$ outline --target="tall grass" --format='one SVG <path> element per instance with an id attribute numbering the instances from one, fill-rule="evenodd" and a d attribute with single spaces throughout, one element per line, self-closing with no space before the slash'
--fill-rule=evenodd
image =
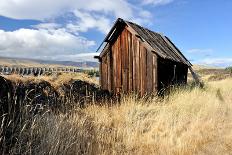
<path id="1" fill-rule="evenodd" d="M 232 78 L 207 84 L 205 89 L 196 88 L 190 89 L 178 89 L 168 96 L 161 100 L 156 98 L 137 99 L 136 96 L 125 96 L 118 104 L 100 106 L 96 105 L 90 105 L 84 109 L 74 108 L 71 112 L 63 114 L 44 113 L 43 115 L 36 115 L 31 118 L 31 123 L 22 127 L 16 144 L 9 152 L 13 154 L 71 154 L 165 154 L 231 154 L 232 150 L 232 84 Z M 23 122 L 27 123 L 27 117 Z"/>
<path id="2" fill-rule="evenodd" d="M 48 75 L 50 76 L 42 75 L 37 77 L 32 75 L 28 76 L 24 76 L 16 74 L 2 76 L 7 79 L 8 79 L 17 83 L 20 82 L 35 81 L 33 82 L 46 81 L 50 83 L 50 84 L 56 88 L 60 87 L 59 86 L 68 82 L 71 80 L 80 80 L 85 81 L 91 83 L 98 84 L 98 80 L 95 78 L 91 77 L 86 74 L 82 73 L 57 73 L 59 74 Z"/>

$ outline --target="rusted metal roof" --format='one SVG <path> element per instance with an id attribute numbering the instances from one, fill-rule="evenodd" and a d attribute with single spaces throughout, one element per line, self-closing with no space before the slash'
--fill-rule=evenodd
<path id="1" fill-rule="evenodd" d="M 192 65 L 185 57 L 177 47 L 173 44 L 169 38 L 159 33 L 154 32 L 137 24 L 128 21 L 122 20 L 124 19 L 119 18 L 115 23 L 114 25 L 105 39 L 104 42 L 109 42 L 113 40 L 113 38 L 117 37 L 117 36 L 122 28 L 123 27 L 126 25 L 130 27 L 136 32 L 137 32 L 138 37 L 142 39 L 140 40 L 147 42 L 151 47 L 156 54 L 165 59 L 169 59 L 173 61 L 177 61 L 178 62 L 183 63 L 189 66 L 193 66 Z M 100 54 L 102 55 L 105 53 L 103 52 Z"/>

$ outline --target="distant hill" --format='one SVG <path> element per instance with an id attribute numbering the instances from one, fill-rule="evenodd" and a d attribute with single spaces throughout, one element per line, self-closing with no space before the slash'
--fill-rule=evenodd
<path id="1" fill-rule="evenodd" d="M 30 67 L 72 67 L 89 68 L 98 68 L 99 63 L 98 62 L 90 61 L 77 62 L 71 61 L 62 61 L 44 60 L 33 59 L 23 58 L 14 58 L 4 57 L 0 57 L 0 65 L 5 66 L 13 66 Z M 223 68 L 217 67 L 208 66 L 195 64 L 194 63 L 193 68 L 196 71 L 204 69 L 221 69 Z"/>
<path id="2" fill-rule="evenodd" d="M 223 69 L 223 68 L 211 66 L 203 65 L 193 64 L 192 68 L 197 71 L 197 70 L 208 69 Z"/>
<path id="3" fill-rule="evenodd" d="M 85 61 L 81 62 L 67 61 L 59 61 L 41 60 L 34 59 L 20 58 L 14 58 L 4 57 L 0 57 L 0 65 L 5 66 L 13 66 L 30 67 L 64 67 L 68 67 L 66 66 L 72 67 L 89 68 L 97 68 L 98 66 L 98 62 Z"/>

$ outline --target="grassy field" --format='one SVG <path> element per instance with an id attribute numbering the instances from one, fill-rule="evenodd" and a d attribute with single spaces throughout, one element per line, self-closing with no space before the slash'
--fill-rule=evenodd
<path id="1" fill-rule="evenodd" d="M 98 81 L 96 77 L 91 77 L 86 74 L 82 73 L 73 73 L 69 72 L 71 73 L 64 73 L 54 74 L 47 76 L 48 75 L 36 76 L 22 76 L 17 74 L 7 75 L 2 75 L 2 76 L 11 81 L 18 82 L 28 82 L 26 81 L 33 82 L 37 82 L 44 81 L 44 80 L 48 82 L 56 89 L 61 85 L 66 83 L 70 81 L 71 80 L 81 80 L 85 81 L 89 83 L 98 84 Z"/>
<path id="2" fill-rule="evenodd" d="M 232 150 L 232 78 L 230 77 L 210 79 L 205 77 L 209 75 L 203 70 L 200 74 L 204 80 L 205 84 L 204 88 L 186 86 L 185 88 L 174 88 L 171 94 L 163 98 L 149 97 L 139 99 L 134 95 L 126 96 L 119 102 L 108 101 L 97 105 L 93 103 L 84 108 L 74 107 L 69 112 L 63 113 L 53 113 L 48 111 L 42 114 L 37 114 L 29 118 L 26 114 L 22 121 L 21 126 L 18 126 L 19 129 L 17 141 L 13 147 L 7 152 L 11 154 L 107 154 L 174 154 L 178 155 L 195 154 L 231 154 Z M 48 76 L 46 80 L 53 82 L 55 86 L 59 83 L 65 83 L 70 76 L 66 77 L 52 78 Z M 79 75 L 79 78 L 85 78 L 90 82 L 97 82 L 83 75 Z M 209 76 L 216 76 L 216 74 L 212 75 Z"/>

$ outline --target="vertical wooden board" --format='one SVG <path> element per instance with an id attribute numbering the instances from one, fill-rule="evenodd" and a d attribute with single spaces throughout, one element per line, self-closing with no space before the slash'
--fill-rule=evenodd
<path id="1" fill-rule="evenodd" d="M 114 81 L 113 68 L 114 70 L 113 65 L 113 54 L 112 47 L 111 45 L 110 52 L 110 73 L 111 79 L 110 77 L 111 88 L 111 92 L 112 92 L 114 88 L 114 84 L 113 79 Z"/>
<path id="2" fill-rule="evenodd" d="M 122 62 L 122 89 L 124 92 L 127 85 L 126 80 L 126 72 L 125 74 L 126 70 L 125 61 L 126 60 L 125 55 L 125 31 L 124 29 L 121 35 L 121 48 Z"/>
<path id="3" fill-rule="evenodd" d="M 133 89 L 133 57 L 132 44 L 132 40 L 131 35 L 132 35 L 128 30 L 128 36 L 127 34 L 128 40 L 128 60 L 129 58 L 128 67 L 129 65 L 128 69 L 129 67 L 128 73 L 129 71 L 128 75 L 129 74 L 128 84 L 129 82 L 128 90 L 130 93 Z"/>
<path id="4" fill-rule="evenodd" d="M 154 53 L 153 56 L 153 68 L 152 66 L 153 72 L 153 92 L 157 93 L 158 91 L 158 68 L 157 61 L 157 57 Z"/>
<path id="5" fill-rule="evenodd" d="M 120 42 L 121 40 L 121 47 L 120 51 L 121 55 L 121 70 L 122 68 L 121 73 L 122 71 L 121 76 L 122 86 L 122 90 L 124 90 L 124 81 L 125 83 L 124 78 L 124 69 L 125 65 L 124 67 L 125 63 L 124 52 L 123 53 L 124 45 L 124 31 L 122 31 L 121 35 L 118 37 L 121 37 Z"/>
<path id="6" fill-rule="evenodd" d="M 119 54 L 118 47 L 118 38 L 117 41 L 115 43 L 115 93 L 117 93 L 118 83 L 118 52 Z"/>
<path id="7" fill-rule="evenodd" d="M 128 34 L 129 32 L 126 28 L 126 64 L 127 70 L 126 70 L 127 84 L 127 92 L 129 92 L 129 86 L 130 88 L 129 84 L 130 86 L 129 75 L 129 66 L 130 68 L 129 64 L 130 54 L 129 47 L 130 49 L 129 44 L 130 41 L 128 36 L 130 35 Z"/>
<path id="8" fill-rule="evenodd" d="M 110 57 L 111 53 L 112 52 L 108 51 L 107 56 L 107 70 L 108 68 L 107 75 L 108 80 L 107 78 L 108 84 L 108 90 L 111 91 L 111 73 L 110 75 L 112 68 L 110 63 L 111 59 L 111 55 Z"/>
<path id="9" fill-rule="evenodd" d="M 144 81 L 145 79 L 144 83 L 144 87 L 146 93 L 147 91 L 147 86 L 148 80 L 147 82 L 148 77 L 147 79 L 148 74 L 147 71 L 148 66 L 147 57 L 148 52 L 146 48 L 144 48 L 145 52 L 143 53 L 145 54 L 144 58 L 145 64 L 144 64 L 146 69 L 145 70 L 144 77 L 145 75 Z"/>
<path id="10" fill-rule="evenodd" d="M 102 62 L 100 62 L 99 67 L 99 72 L 100 74 L 99 79 L 99 83 L 102 89 L 103 85 L 102 80 Z"/>
<path id="11" fill-rule="evenodd" d="M 128 39 L 127 34 L 128 36 L 128 32 L 125 28 L 125 41 L 124 39 L 125 43 L 125 50 L 124 48 L 125 56 L 125 87 L 124 91 L 127 92 L 128 92 L 129 80 L 129 76 L 128 72 L 129 66 L 129 58 L 128 43 Z"/>
<path id="12" fill-rule="evenodd" d="M 147 84 L 146 78 L 147 80 L 147 51 L 145 47 L 143 47 L 142 60 L 143 58 L 142 62 L 143 60 L 143 68 L 142 66 L 143 70 L 142 68 L 143 73 L 141 74 L 143 74 L 142 87 L 142 94 L 144 95 L 147 91 L 147 87 L 145 86 L 147 86 L 146 82 Z"/>
<path id="13" fill-rule="evenodd" d="M 151 51 L 147 51 L 147 61 L 146 59 L 147 64 L 146 68 L 147 68 L 146 85 L 147 93 L 152 93 L 153 89 L 153 68 L 152 70 L 153 66 L 153 53 L 152 55 Z"/>
<path id="14" fill-rule="evenodd" d="M 137 85 L 136 87 L 137 83 L 137 79 L 136 74 L 137 74 L 136 65 L 137 61 L 136 60 L 136 52 L 137 50 L 136 39 L 134 35 L 132 35 L 132 46 L 133 60 L 133 91 L 134 91 L 138 90 L 136 89 Z"/>
<path id="15" fill-rule="evenodd" d="M 113 91 L 116 92 L 116 76 L 117 72 L 116 74 L 117 68 L 116 64 L 117 62 L 117 47 L 116 49 L 117 45 L 117 40 L 112 47 L 112 51 L 113 61 L 113 84 L 114 86 Z"/>
<path id="16" fill-rule="evenodd" d="M 115 82 L 115 93 L 117 93 L 116 90 L 117 92 L 118 82 L 117 84 L 118 72 L 118 39 L 115 43 L 115 76 L 114 74 Z"/>
<path id="17" fill-rule="evenodd" d="M 142 96 L 143 94 L 143 62 L 144 64 L 143 59 L 143 47 L 144 46 L 140 45 L 140 91 Z"/>
<path id="18" fill-rule="evenodd" d="M 102 57 L 102 61 L 101 70 L 102 73 L 101 74 L 102 76 L 101 77 L 102 89 L 104 89 L 104 76 L 105 78 L 104 71 L 104 57 Z"/>
<path id="19" fill-rule="evenodd" d="M 122 71 L 121 66 L 121 43 L 120 42 L 121 38 L 119 36 L 118 39 L 117 44 L 118 42 L 117 47 L 118 45 L 117 49 L 118 47 L 117 58 L 117 86 L 118 90 L 120 90 L 122 85 L 121 84 L 121 73 L 122 73 L 121 69 Z M 118 91 L 117 92 L 118 94 Z"/>
<path id="20" fill-rule="evenodd" d="M 184 75 L 185 73 L 185 84 L 187 84 L 188 80 L 187 82 L 188 76 L 188 69 L 189 69 L 187 65 L 185 67 L 186 69 Z"/>
<path id="21" fill-rule="evenodd" d="M 108 86 L 108 82 L 107 79 L 108 81 L 107 74 L 107 70 L 108 72 L 107 67 L 107 55 L 105 55 L 104 58 L 104 63 L 103 61 L 104 67 L 104 87 L 105 91 L 108 87 L 107 84 Z"/>
<path id="22" fill-rule="evenodd" d="M 140 93 L 141 91 L 140 87 L 141 85 L 141 81 L 140 74 L 141 76 L 140 72 L 141 73 L 140 65 L 141 67 L 140 63 L 141 65 L 141 56 L 140 47 L 140 43 L 138 39 L 135 40 L 137 40 L 136 43 L 137 41 L 136 47 L 137 45 L 136 56 L 137 54 L 136 59 L 136 66 L 137 76 L 136 74 L 137 80 L 137 92 Z"/>
<path id="23" fill-rule="evenodd" d="M 108 87 L 108 62 L 107 64 L 108 60 L 108 58 L 106 54 L 105 57 L 105 84 L 106 82 L 105 88 L 107 91 Z"/>
<path id="24" fill-rule="evenodd" d="M 107 90 L 108 86 L 108 77 L 107 79 L 108 75 L 107 62 L 107 55 L 105 55 L 104 58 L 104 81 L 105 85 L 104 83 L 104 89 Z"/>
<path id="25" fill-rule="evenodd" d="M 114 77 L 113 79 L 114 69 L 113 56 L 113 47 L 111 44 L 110 48 L 111 56 L 110 64 L 111 62 L 111 91 L 113 91 L 114 86 L 113 85 L 114 81 L 113 83 Z"/>
<path id="26" fill-rule="evenodd" d="M 143 62 L 144 64 L 143 59 L 143 46 L 140 44 L 139 50 L 140 48 L 139 52 L 140 50 L 140 66 L 139 64 L 140 72 L 139 76 L 140 78 L 140 94 L 143 95 Z"/>
<path id="27" fill-rule="evenodd" d="M 102 60 L 102 87 L 105 91 L 106 87 L 105 74 L 105 58 L 103 55 Z"/>

